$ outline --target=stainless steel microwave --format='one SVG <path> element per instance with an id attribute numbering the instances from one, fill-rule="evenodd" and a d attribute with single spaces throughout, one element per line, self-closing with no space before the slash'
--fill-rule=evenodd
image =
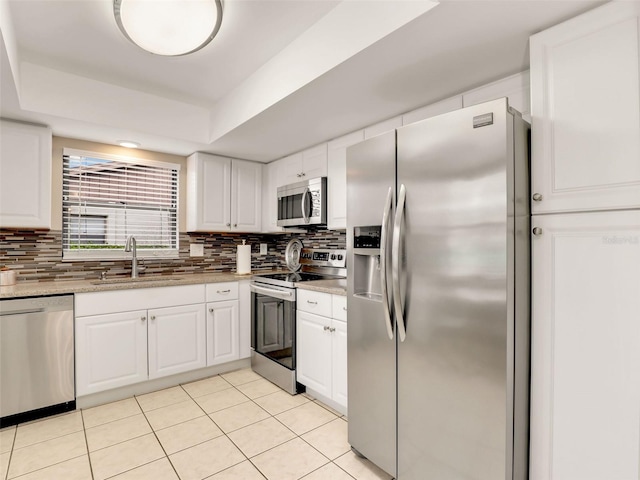
<path id="1" fill-rule="evenodd" d="M 285 227 L 316 225 L 326 225 L 327 198 L 326 177 L 315 178 L 277 188 L 278 204 L 278 216 L 277 225 Z"/>

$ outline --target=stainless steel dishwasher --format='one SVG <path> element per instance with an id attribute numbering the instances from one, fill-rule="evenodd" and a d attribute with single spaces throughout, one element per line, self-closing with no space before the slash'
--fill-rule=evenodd
<path id="1" fill-rule="evenodd" d="M 73 295 L 54 296 L 0 300 L 0 427 L 6 426 L 66 411 L 75 409 Z"/>

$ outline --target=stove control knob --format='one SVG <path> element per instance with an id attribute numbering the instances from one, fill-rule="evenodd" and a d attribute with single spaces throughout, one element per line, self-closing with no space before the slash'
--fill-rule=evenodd
<path id="1" fill-rule="evenodd" d="M 332 254 L 330 258 L 332 259 L 330 260 L 335 260 L 336 259 L 336 255 Z"/>
<path id="2" fill-rule="evenodd" d="M 343 259 L 343 255 L 341 254 L 340 254 L 336 257 L 338 257 L 338 260 L 342 260 Z"/>

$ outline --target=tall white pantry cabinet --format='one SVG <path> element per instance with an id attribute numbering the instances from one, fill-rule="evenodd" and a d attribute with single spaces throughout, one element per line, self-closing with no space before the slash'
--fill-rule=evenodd
<path id="1" fill-rule="evenodd" d="M 640 44 L 640 2 L 612 2 L 531 37 L 532 180 L 532 338 L 530 480 L 637 480 L 640 476 Z"/>

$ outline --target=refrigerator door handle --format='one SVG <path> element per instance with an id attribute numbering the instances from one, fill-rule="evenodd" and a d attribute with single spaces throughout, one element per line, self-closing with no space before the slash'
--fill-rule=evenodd
<path id="1" fill-rule="evenodd" d="M 400 248 L 402 233 L 402 226 L 404 218 L 404 212 L 406 197 L 406 187 L 402 183 L 399 192 L 394 225 L 392 247 L 392 276 L 393 298 L 400 342 L 404 342 L 406 336 L 406 332 L 404 318 L 404 299 L 401 298 L 400 277 Z"/>
<path id="2" fill-rule="evenodd" d="M 389 339 L 393 340 L 394 335 L 391 317 L 391 307 L 389 299 L 387 266 L 387 246 L 391 212 L 393 207 L 392 203 L 393 199 L 393 190 L 390 186 L 385 204 L 382 221 L 380 243 L 380 265 L 381 287 L 382 298 L 384 310 L 385 323 Z"/>

